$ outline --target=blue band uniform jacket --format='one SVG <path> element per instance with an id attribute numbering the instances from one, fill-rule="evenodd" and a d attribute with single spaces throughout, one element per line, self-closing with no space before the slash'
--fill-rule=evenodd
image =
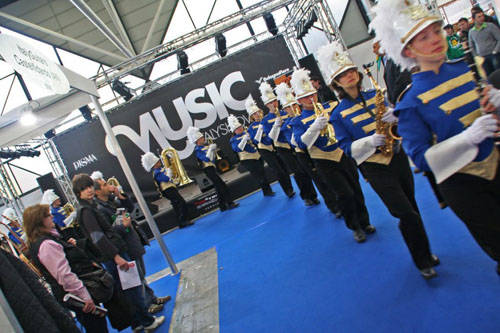
<path id="1" fill-rule="evenodd" d="M 338 162 L 342 159 L 343 152 L 338 143 L 328 145 L 328 137 L 320 135 L 311 148 L 307 150 L 307 145 L 302 142 L 301 137 L 307 130 L 316 118 L 314 110 L 302 109 L 302 114 L 292 120 L 292 125 L 294 137 L 300 149 L 308 151 L 312 159 L 323 159 Z M 323 106 L 326 111 L 334 108 L 329 103 L 324 103 Z"/>
<path id="2" fill-rule="evenodd" d="M 353 100 L 349 98 L 344 98 L 335 109 L 332 113 L 330 120 L 334 127 L 337 139 L 343 151 L 352 158 L 351 146 L 354 141 L 371 135 L 375 133 L 376 125 L 375 117 L 376 107 L 375 100 L 376 90 L 372 90 L 359 92 L 366 104 L 366 109 L 360 96 Z M 364 162 L 369 162 L 387 165 L 390 163 L 393 155 L 385 156 L 378 150 Z M 372 115 L 367 109 L 374 113 Z"/>
<path id="3" fill-rule="evenodd" d="M 195 150 L 195 155 L 197 158 L 201 163 L 203 168 L 209 167 L 211 166 L 215 167 L 214 163 L 209 158 L 207 155 L 208 149 L 210 147 L 201 145 L 196 145 Z"/>
<path id="4" fill-rule="evenodd" d="M 474 120 L 481 116 L 479 97 L 476 91 L 473 76 L 465 62 L 460 61 L 452 63 L 445 63 L 440 67 L 438 75 L 431 71 L 415 73 L 412 77 L 413 83 L 411 87 L 405 94 L 396 108 L 395 114 L 399 117 L 398 130 L 403 138 L 403 146 L 417 167 L 425 171 L 431 171 L 423 155 L 434 142 L 438 143 L 458 134 L 472 124 Z M 494 178 L 498 163 L 498 153 L 492 139 L 486 139 L 478 146 L 479 150 L 475 160 L 458 172 L 479 176 L 490 180 Z"/>
<path id="5" fill-rule="evenodd" d="M 158 168 L 153 170 L 153 177 L 160 191 L 161 192 L 171 187 L 175 187 L 177 186 L 173 183 L 171 178 L 167 176 L 165 168 Z"/>
<path id="6" fill-rule="evenodd" d="M 230 143 L 232 148 L 238 155 L 241 161 L 242 160 L 255 159 L 259 159 L 260 155 L 257 150 L 255 146 L 251 141 L 251 139 L 249 140 L 248 141 L 244 148 L 244 150 L 241 150 L 237 145 L 241 142 L 242 138 L 246 133 L 244 132 L 238 135 L 236 134 L 230 139 Z"/>
<path id="7" fill-rule="evenodd" d="M 276 120 L 276 114 L 269 112 L 263 119 L 261 123 L 262 123 L 266 137 L 268 137 L 269 133 L 271 130 Z M 287 149 L 291 149 L 291 148 L 286 138 L 284 133 L 281 130 L 281 126 L 280 128 L 280 132 L 278 138 L 274 143 L 274 146 Z M 283 123 L 289 117 L 287 113 L 283 110 L 280 110 L 280 115 Z"/>
<path id="8" fill-rule="evenodd" d="M 264 149 L 270 151 L 274 151 L 273 145 L 273 141 L 268 137 L 265 131 L 263 132 L 262 137 L 260 143 L 255 140 L 255 136 L 258 129 L 258 127 L 262 122 L 253 121 L 248 127 L 248 132 L 252 141 L 252 143 L 260 149 Z"/>

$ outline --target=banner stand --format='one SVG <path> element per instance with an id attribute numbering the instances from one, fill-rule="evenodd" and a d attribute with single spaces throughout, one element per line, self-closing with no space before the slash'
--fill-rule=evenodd
<path id="1" fill-rule="evenodd" d="M 113 149 L 117 157 L 121 167 L 127 179 L 149 226 L 155 238 L 158 242 L 161 250 L 169 265 L 174 275 L 178 275 L 179 271 L 167 247 L 162 238 L 158 228 L 150 211 L 139 187 L 133 175 L 129 165 L 118 142 L 107 117 L 106 117 L 98 100 L 95 96 L 90 95 L 92 101 L 95 107 L 95 109 L 103 127 L 110 140 Z"/>

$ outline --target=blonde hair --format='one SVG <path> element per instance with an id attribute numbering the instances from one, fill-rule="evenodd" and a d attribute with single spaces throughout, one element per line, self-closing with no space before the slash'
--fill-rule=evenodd
<path id="1" fill-rule="evenodd" d="M 48 215 L 46 214 L 50 214 L 49 205 L 43 204 L 36 204 L 38 205 L 31 206 L 25 209 L 23 213 L 23 224 L 24 230 L 27 236 L 28 244 L 32 244 L 43 235 L 48 233 L 41 230 L 44 228 L 43 221 Z"/>

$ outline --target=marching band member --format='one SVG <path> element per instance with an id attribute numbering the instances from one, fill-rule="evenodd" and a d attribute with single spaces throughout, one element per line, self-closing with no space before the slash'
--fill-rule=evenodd
<path id="1" fill-rule="evenodd" d="M 76 217 L 76 211 L 70 214 L 70 216 L 66 216 L 65 212 L 61 205 L 61 201 L 60 197 L 56 194 L 53 189 L 47 189 L 43 194 L 40 204 L 45 204 L 50 206 L 50 211 L 53 217 L 55 225 L 59 228 L 66 228 Z"/>
<path id="2" fill-rule="evenodd" d="M 170 168 L 165 169 L 162 166 L 160 158 L 151 152 L 147 152 L 141 156 L 141 161 L 142 165 L 147 172 L 151 172 L 153 169 L 153 179 L 158 189 L 164 198 L 169 200 L 177 216 L 180 229 L 194 224 L 188 217 L 188 207 L 186 202 L 182 196 L 179 193 L 172 179 L 173 174 Z"/>
<path id="3" fill-rule="evenodd" d="M 269 113 L 262 119 L 261 124 L 264 134 L 272 140 L 278 157 L 282 163 L 286 174 L 290 174 L 290 171 L 294 173 L 294 178 L 300 190 L 300 195 L 306 206 L 311 206 L 320 203 L 317 199 L 317 194 L 315 190 L 310 177 L 298 167 L 298 163 L 284 134 L 280 132 L 283 120 L 288 118 L 285 111 L 280 111 L 278 107 L 278 101 L 272 90 L 271 86 L 266 81 L 260 85 L 262 96 L 262 100 L 266 100 L 264 96 L 269 96 L 270 102 L 266 103 L 266 107 L 269 109 Z M 253 110 L 259 110 L 257 105 L 253 101 L 249 99 L 252 103 L 246 106 L 249 113 Z M 278 118 L 276 112 L 281 115 Z"/>
<path id="4" fill-rule="evenodd" d="M 195 144 L 195 154 L 201 166 L 203 171 L 212 182 L 218 195 L 220 212 L 229 209 L 238 208 L 239 204 L 232 201 L 228 188 L 226 184 L 217 173 L 214 162 L 216 158 L 217 145 L 214 143 L 209 145 L 205 145 L 205 137 L 203 136 L 198 128 L 190 126 L 187 131 L 188 140 L 193 144 Z"/>
<path id="5" fill-rule="evenodd" d="M 420 71 L 412 75 L 413 85 L 404 95 L 396 107 L 395 115 L 399 116 L 398 129 L 403 138 L 403 146 L 414 162 L 421 170 L 434 172 L 441 192 L 446 202 L 455 213 L 465 224 L 476 241 L 489 256 L 498 263 L 500 258 L 500 175 L 498 171 L 499 155 L 494 146 L 492 138 L 498 129 L 499 122 L 492 114 L 482 115 L 480 97 L 475 89 L 475 82 L 473 74 L 462 60 L 451 63 L 446 62 L 446 42 L 442 28 L 443 21 L 439 14 L 432 13 L 424 6 L 415 1 L 383 0 L 375 7 L 376 17 L 371 24 L 388 55 L 404 69 L 419 65 Z M 485 112 L 494 111 L 498 105 L 499 91 L 492 89 L 485 96 L 482 104 Z M 500 263 L 496 269 L 500 275 Z"/>
<path id="6" fill-rule="evenodd" d="M 324 200 L 327 207 L 337 218 L 341 218 L 341 213 L 338 207 L 337 202 L 336 195 L 320 177 L 314 164 L 307 151 L 299 148 L 293 136 L 292 123 L 295 117 L 300 116 L 300 107 L 293 94 L 293 90 L 285 83 L 283 82 L 276 87 L 276 92 L 279 100 L 288 116 L 283 122 L 280 132 L 286 137 L 288 143 L 294 150 L 299 167 L 309 175 L 318 189 Z"/>
<path id="7" fill-rule="evenodd" d="M 316 166 L 321 177 L 338 196 L 338 202 L 344 216 L 347 227 L 353 231 L 355 240 L 360 243 L 366 241 L 366 233 L 374 233 L 375 229 L 369 222 L 368 213 L 359 181 L 359 177 L 355 164 L 341 149 L 335 139 L 321 133 L 328 123 L 328 118 L 324 115 L 316 115 L 314 109 L 318 100 L 316 92 L 309 79 L 309 71 L 302 69 L 295 69 L 290 80 L 298 102 L 302 107 L 301 116 L 294 119 L 292 125 L 294 138 L 301 149 L 307 149 Z M 332 108 L 329 104 L 325 104 L 324 109 Z"/>
<path id="8" fill-rule="evenodd" d="M 252 104 L 255 105 L 255 102 L 249 98 L 246 103 L 248 114 L 253 113 L 250 117 L 253 121 L 249 126 L 249 133 L 252 137 L 252 140 L 256 140 L 256 138 L 253 134 L 256 125 L 261 125 L 263 132 L 261 137 L 257 136 L 257 146 L 259 152 L 263 159 L 276 174 L 277 174 L 280 185 L 288 198 L 292 198 L 295 194 L 289 175 L 282 160 L 278 156 L 273 146 L 273 141 L 267 134 L 264 129 L 263 110 L 256 111 Z M 277 99 L 270 85 L 266 82 L 262 82 L 259 87 L 261 94 L 261 100 L 271 113 L 275 105 L 277 108 Z"/>
<path id="9" fill-rule="evenodd" d="M 414 181 L 407 156 L 399 146 L 399 140 L 390 141 L 388 150 L 383 152 L 376 148 L 385 145 L 388 133 L 377 133 L 375 128 L 382 123 L 392 122 L 396 119 L 392 114 L 392 109 L 387 107 L 381 90 L 361 91 L 362 85 L 362 75 L 344 50 L 342 45 L 336 41 L 320 48 L 318 52 L 318 58 L 321 68 L 328 78 L 327 82 L 334 88 L 340 99 L 340 103 L 332 113 L 330 121 L 334 126 L 336 136 L 343 151 L 354 159 L 365 177 L 393 216 L 399 219 L 399 228 L 415 263 L 424 278 L 429 279 L 438 275 L 432 267 L 439 262 L 436 256 L 431 255 L 429 243 L 414 195 Z M 385 112 L 383 116 L 378 113 Z"/>
<path id="10" fill-rule="evenodd" d="M 264 164 L 258 151 L 254 144 L 253 144 L 249 134 L 244 129 L 242 125 L 234 115 L 229 115 L 227 119 L 229 129 L 235 134 L 230 140 L 231 147 L 238 155 L 241 163 L 259 183 L 264 196 L 274 196 L 275 194 L 270 187 L 269 182 L 265 174 Z"/>
<path id="11" fill-rule="evenodd" d="M 263 119 L 264 131 L 273 139 L 277 152 L 286 165 L 294 174 L 294 178 L 300 190 L 300 195 L 306 206 L 316 205 L 320 203 L 310 175 L 300 164 L 294 151 L 295 147 L 291 142 L 292 130 L 288 123 L 295 115 L 288 99 L 289 95 L 294 100 L 291 88 L 288 87 L 286 83 L 282 83 L 276 87 L 277 97 L 284 109 L 280 111 L 280 116 L 278 117 L 274 114 L 270 113 Z"/>
<path id="12" fill-rule="evenodd" d="M 19 238 L 23 241 L 26 241 L 26 236 L 15 212 L 13 208 L 7 207 L 2 213 L 2 220 L 4 224 L 10 227 L 10 230 L 2 225 L 1 230 L 9 237 L 11 241 L 18 245 L 21 245 L 21 241 L 17 238 Z"/>

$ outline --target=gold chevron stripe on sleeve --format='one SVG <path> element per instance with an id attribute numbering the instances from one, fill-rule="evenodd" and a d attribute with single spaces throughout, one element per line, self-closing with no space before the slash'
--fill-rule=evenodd
<path id="1" fill-rule="evenodd" d="M 362 127 L 363 131 L 367 134 L 373 130 L 377 129 L 376 128 L 376 123 L 375 121 L 371 123 Z"/>
<path id="2" fill-rule="evenodd" d="M 474 80 L 472 72 L 468 72 L 455 78 L 449 80 L 422 94 L 418 95 L 418 98 L 425 104 L 435 99 L 456 88 Z"/>
<path id="3" fill-rule="evenodd" d="M 460 118 L 459 121 L 463 123 L 464 127 L 468 127 L 474 120 L 481 116 L 481 109 L 477 109 Z"/>
<path id="4" fill-rule="evenodd" d="M 453 111 L 479 98 L 477 91 L 473 90 L 456 97 L 451 99 L 447 102 L 439 106 L 443 110 L 444 110 L 447 115 L 450 115 L 452 111 Z"/>
<path id="5" fill-rule="evenodd" d="M 349 115 L 363 108 L 364 107 L 360 104 L 357 104 L 353 106 L 352 107 L 340 112 L 342 117 L 344 118 Z M 375 97 L 372 98 L 366 101 L 367 105 L 368 106 L 369 106 L 375 103 Z"/>
<path id="6" fill-rule="evenodd" d="M 315 119 L 316 115 L 314 114 L 304 119 L 302 119 L 302 123 L 305 124 L 311 120 Z"/>
<path id="7" fill-rule="evenodd" d="M 351 122 L 352 120 L 353 124 L 355 124 L 364 120 L 371 118 L 371 115 L 368 113 L 366 112 L 351 118 Z"/>

